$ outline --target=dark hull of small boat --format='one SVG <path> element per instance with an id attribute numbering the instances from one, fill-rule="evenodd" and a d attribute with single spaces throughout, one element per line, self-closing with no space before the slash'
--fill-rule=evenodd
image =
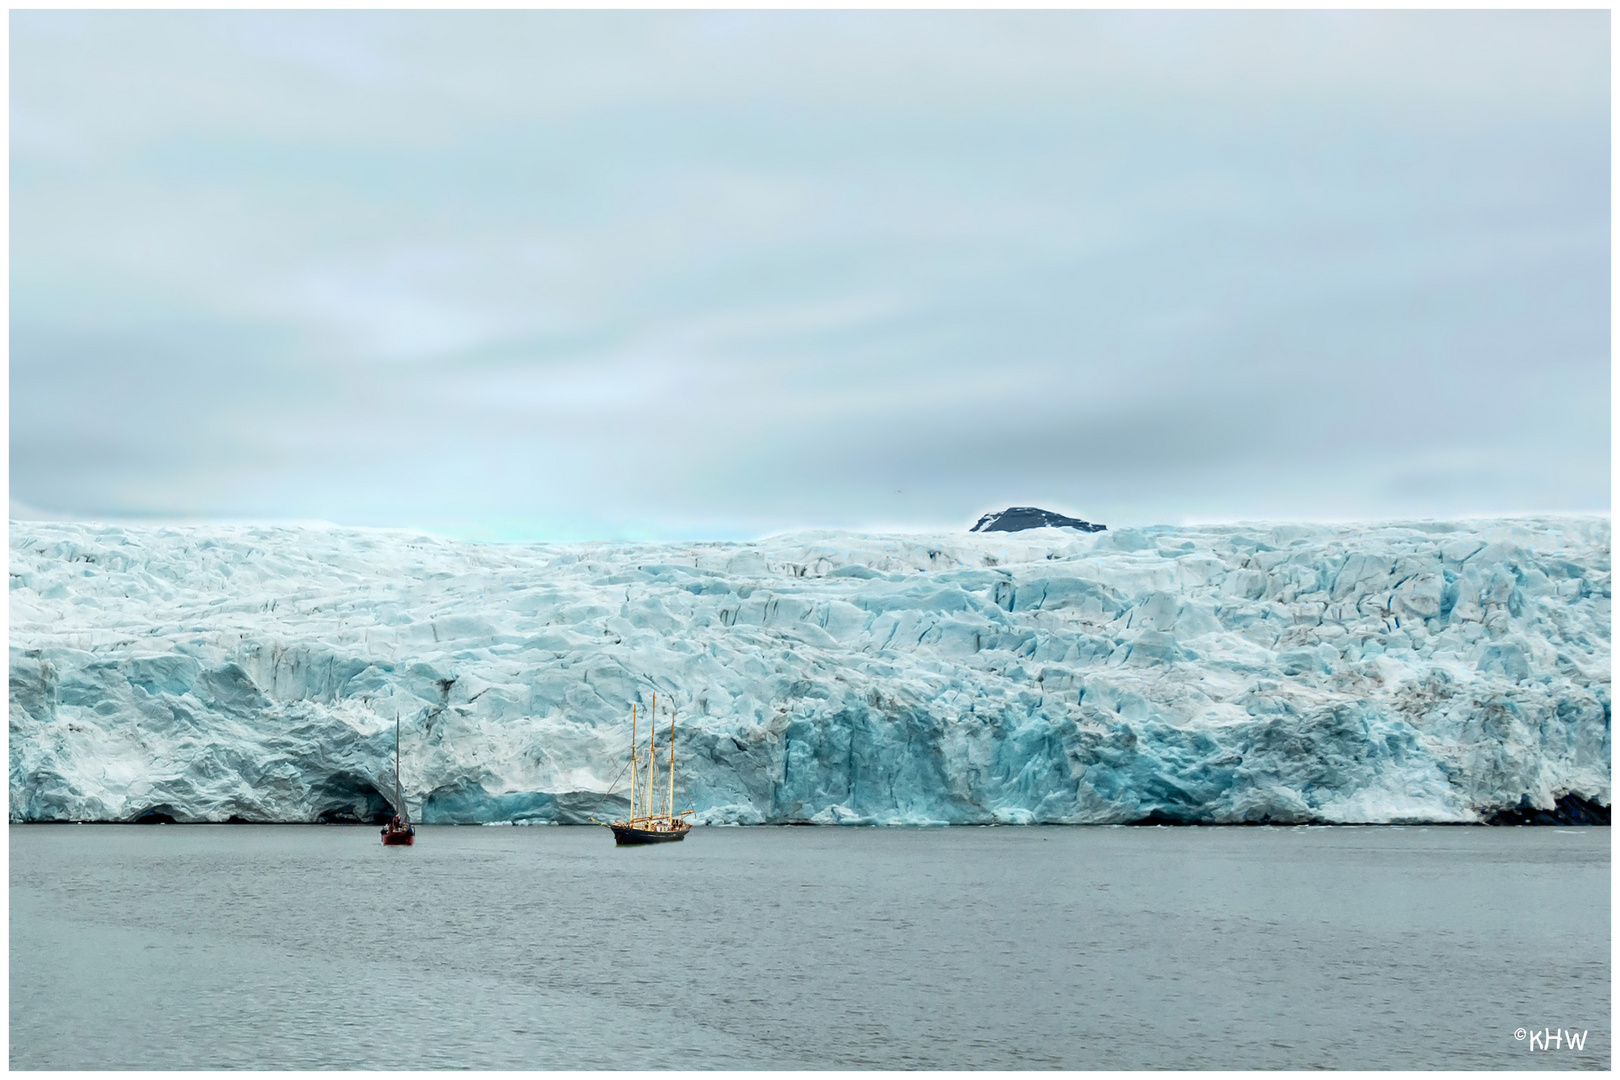
<path id="1" fill-rule="evenodd" d="M 681 826 L 673 830 L 650 830 L 625 826 L 611 825 L 618 846 L 664 843 L 683 840 L 691 826 Z"/>
<path id="2" fill-rule="evenodd" d="M 382 843 L 386 846 L 412 846 L 414 842 L 414 829 L 395 831 L 384 829 L 382 835 Z"/>

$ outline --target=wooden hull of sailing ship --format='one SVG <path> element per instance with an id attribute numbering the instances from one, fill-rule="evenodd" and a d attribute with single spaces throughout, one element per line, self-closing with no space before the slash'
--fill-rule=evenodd
<path id="1" fill-rule="evenodd" d="M 664 829 L 649 829 L 617 824 L 610 825 L 618 846 L 664 843 L 682 840 L 692 827 L 684 823 L 676 823 L 673 827 Z"/>
<path id="2" fill-rule="evenodd" d="M 402 830 L 386 829 L 382 830 L 382 843 L 386 846 L 414 846 L 414 827 Z"/>

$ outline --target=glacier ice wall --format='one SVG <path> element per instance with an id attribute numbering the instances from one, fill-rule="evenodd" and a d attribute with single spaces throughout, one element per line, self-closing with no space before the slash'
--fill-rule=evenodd
<path id="1" fill-rule="evenodd" d="M 1547 808 L 1563 794 L 1610 803 L 1610 524 L 1605 517 L 1482 522 L 1248 526 L 885 536 L 815 531 L 747 543 L 488 545 L 384 531 L 256 526 L 134 527 L 22 522 L 11 523 L 10 820 L 368 820 L 387 806 L 396 715 L 404 725 L 404 785 L 412 813 L 425 822 L 583 821 L 623 772 L 631 702 L 674 704 L 682 791 L 708 823 L 1235 822 L 1469 822 L 1519 804 Z"/>

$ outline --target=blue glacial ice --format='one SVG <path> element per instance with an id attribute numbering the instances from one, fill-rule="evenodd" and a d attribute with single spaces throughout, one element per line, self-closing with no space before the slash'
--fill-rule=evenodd
<path id="1" fill-rule="evenodd" d="M 1502 521 L 1192 527 L 905 535 L 805 532 L 745 543 L 495 545 L 338 527 L 139 527 L 14 521 L 11 526 L 10 820 L 308 821 L 375 817 L 391 793 L 395 716 L 404 724 L 403 780 L 412 815 L 425 822 L 573 822 L 617 807 L 632 703 L 675 705 L 681 789 L 706 823 L 1363 822 L 1474 822 L 1511 806 L 1550 808 L 1561 795 L 1610 804 L 1610 583 L 1608 519 L 1563 517 Z"/>

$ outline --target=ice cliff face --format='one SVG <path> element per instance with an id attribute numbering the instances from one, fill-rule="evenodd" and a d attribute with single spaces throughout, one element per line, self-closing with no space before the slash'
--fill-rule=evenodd
<path id="1" fill-rule="evenodd" d="M 1346 526 L 1245 526 L 909 536 L 802 533 L 751 543 L 496 546 L 350 529 L 245 527 L 144 528 L 11 523 L 10 810 L 11 820 L 309 820 L 377 817 L 390 789 L 395 715 L 404 721 L 404 781 L 413 815 L 428 822 L 582 820 L 622 772 L 632 701 L 674 703 L 682 784 L 705 822 L 889 823 L 1206 821 L 1467 822 L 1515 806 L 1550 808 L 1560 795 L 1610 803 L 1610 524 L 1594 518 Z"/>

